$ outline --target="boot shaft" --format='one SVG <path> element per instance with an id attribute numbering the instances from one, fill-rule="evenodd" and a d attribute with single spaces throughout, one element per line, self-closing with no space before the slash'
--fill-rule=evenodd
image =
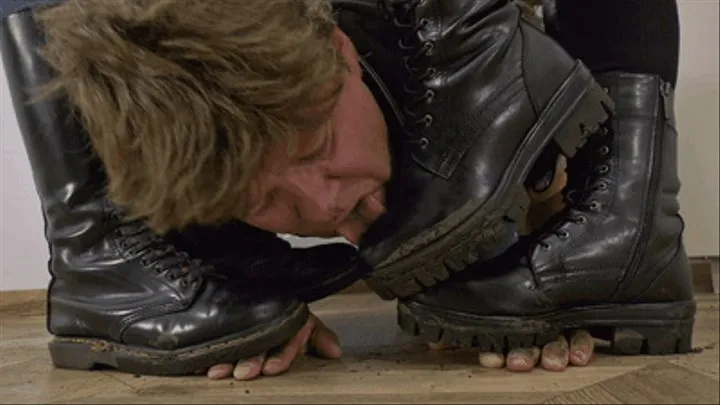
<path id="1" fill-rule="evenodd" d="M 121 214 L 104 196 L 105 177 L 100 161 L 94 156 L 88 137 L 66 97 L 56 95 L 38 100 L 39 91 L 51 78 L 53 73 L 38 52 L 44 38 L 31 10 L 25 9 L 9 16 L 0 22 L 2 57 L 18 122 L 32 170 L 34 183 L 41 204 L 50 256 L 49 269 L 52 277 L 48 291 L 48 330 L 54 334 L 83 336 L 87 334 L 118 339 L 125 325 L 123 319 L 148 317 L 189 305 L 202 285 L 198 275 L 206 270 L 204 265 L 189 262 L 187 256 L 179 253 L 147 230 L 141 222 L 126 223 Z"/>
<path id="2" fill-rule="evenodd" d="M 11 15 L 0 23 L 2 56 L 15 112 L 31 167 L 36 190 L 39 197 L 46 225 L 45 233 L 48 243 L 56 249 L 77 253 L 87 249 L 91 240 L 95 240 L 101 232 L 104 207 L 102 196 L 104 176 L 101 164 L 94 158 L 88 138 L 83 136 L 84 132 L 65 98 L 57 95 L 37 101 L 41 89 L 52 77 L 52 71 L 37 54 L 39 45 L 44 41 L 30 10 Z M 73 231 L 74 227 L 84 228 L 82 232 Z M 54 250 L 52 255 L 66 254 Z"/>
<path id="3" fill-rule="evenodd" d="M 553 299 L 560 304 L 572 302 L 631 302 L 645 293 L 645 300 L 654 301 L 692 299 L 692 285 L 688 263 L 682 239 L 684 224 L 679 212 L 678 193 L 680 186 L 677 168 L 677 134 L 675 130 L 672 89 L 655 76 L 613 72 L 598 76 L 598 80 L 606 89 L 615 102 L 615 114 L 605 136 L 593 138 L 580 153 L 569 161 L 567 195 L 569 205 L 565 220 L 551 226 L 552 230 L 538 244 L 534 251 L 534 265 L 541 285 L 552 286 Z M 591 290 L 578 290 L 573 281 L 598 287 Z"/>
<path id="4" fill-rule="evenodd" d="M 612 130 L 613 135 L 609 150 L 612 156 L 610 172 L 615 191 L 609 210 L 615 215 L 628 221 L 625 226 L 635 226 L 636 240 L 631 253 L 627 257 L 627 271 L 624 281 L 615 293 L 616 298 L 635 297 L 644 292 L 645 300 L 675 300 L 692 298 L 692 284 L 690 268 L 683 242 L 684 221 L 681 215 L 678 196 L 681 185 L 678 172 L 677 132 L 674 105 L 674 91 L 671 85 L 657 76 L 625 73 L 610 73 L 599 76 L 598 81 L 605 86 L 616 101 L 617 108 Z"/>
<path id="5" fill-rule="evenodd" d="M 616 115 L 612 124 L 612 139 L 609 145 L 609 160 L 596 169 L 609 172 L 609 187 L 615 190 L 607 193 L 613 200 L 605 202 L 614 214 L 634 222 L 638 230 L 647 236 L 646 255 L 676 247 L 684 227 L 679 208 L 678 194 L 680 189 L 677 160 L 677 135 L 674 108 L 674 93 L 671 85 L 656 76 L 624 73 L 610 73 L 598 76 L 598 81 L 607 88 L 610 95 L 616 102 Z"/>

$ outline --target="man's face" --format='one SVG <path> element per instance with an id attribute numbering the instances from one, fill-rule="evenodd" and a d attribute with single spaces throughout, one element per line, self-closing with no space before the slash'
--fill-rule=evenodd
<path id="1" fill-rule="evenodd" d="M 357 243 L 370 224 L 384 212 L 383 184 L 390 179 L 390 159 L 386 124 L 378 105 L 363 81 L 356 51 L 348 38 L 337 29 L 337 45 L 348 62 L 350 70 L 344 80 L 343 87 L 329 121 L 313 132 L 299 134 L 296 153 L 290 158 L 286 145 L 276 145 L 270 149 L 263 166 L 254 180 L 251 195 L 252 206 L 245 222 L 271 232 L 322 237 L 342 236 L 352 243 Z"/>

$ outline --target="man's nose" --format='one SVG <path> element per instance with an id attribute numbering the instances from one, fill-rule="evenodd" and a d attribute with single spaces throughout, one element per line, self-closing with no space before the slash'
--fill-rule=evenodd
<path id="1" fill-rule="evenodd" d="M 330 178 L 322 170 L 302 169 L 293 170 L 289 177 L 291 190 L 296 200 L 296 206 L 302 218 L 310 222 L 319 223 L 335 222 L 339 221 L 344 209 L 338 203 L 340 189 L 338 180 Z"/>

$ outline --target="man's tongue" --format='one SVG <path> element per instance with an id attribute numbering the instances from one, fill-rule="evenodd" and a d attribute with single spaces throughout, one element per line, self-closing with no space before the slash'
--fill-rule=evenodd
<path id="1" fill-rule="evenodd" d="M 370 214 L 368 220 L 371 222 L 375 220 L 383 214 L 385 213 L 384 198 L 384 192 L 383 188 L 379 188 L 375 192 L 363 199 L 363 203 L 367 208 L 368 213 Z"/>

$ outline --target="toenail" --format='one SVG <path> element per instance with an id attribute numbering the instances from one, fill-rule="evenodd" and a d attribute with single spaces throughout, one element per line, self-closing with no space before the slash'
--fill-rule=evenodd
<path id="1" fill-rule="evenodd" d="M 250 371 L 251 366 L 248 364 L 244 364 L 246 365 L 237 365 L 233 371 L 233 374 L 234 378 L 239 379 L 244 378 Z"/>

